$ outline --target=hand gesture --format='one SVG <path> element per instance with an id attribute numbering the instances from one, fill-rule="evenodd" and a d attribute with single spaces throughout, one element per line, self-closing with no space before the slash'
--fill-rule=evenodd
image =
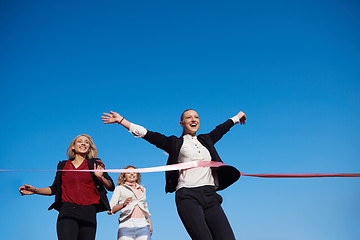
<path id="1" fill-rule="evenodd" d="M 116 112 L 110 111 L 110 115 L 109 113 L 104 113 L 102 114 L 106 116 L 101 116 L 102 120 L 105 123 L 103 124 L 118 123 L 124 118 L 117 113 Z"/>
<path id="2" fill-rule="evenodd" d="M 23 195 L 32 195 L 36 193 L 37 191 L 37 189 L 31 185 L 24 184 L 24 186 L 21 186 L 19 189 L 20 194 Z"/>
<path id="3" fill-rule="evenodd" d="M 244 125 L 246 120 L 246 117 L 245 112 L 244 114 L 241 110 L 237 115 L 240 121 L 240 124 L 243 125 Z"/>
<path id="4" fill-rule="evenodd" d="M 127 206 L 132 200 L 132 197 L 129 197 L 126 199 L 125 200 L 123 204 L 123 207 Z"/>
<path id="5" fill-rule="evenodd" d="M 96 160 L 97 164 L 94 163 L 94 169 L 97 170 L 104 170 L 105 168 L 105 166 L 103 162 L 99 159 Z M 94 173 L 97 178 L 100 179 L 102 178 L 103 174 L 103 172 L 101 171 L 95 171 Z"/>

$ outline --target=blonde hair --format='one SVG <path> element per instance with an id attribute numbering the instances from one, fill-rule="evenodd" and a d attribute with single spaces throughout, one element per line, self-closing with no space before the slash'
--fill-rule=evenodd
<path id="1" fill-rule="evenodd" d="M 125 184 L 125 174 L 127 173 L 121 173 L 118 178 L 118 180 L 117 185 L 121 185 Z M 140 184 L 141 182 L 141 174 L 139 173 L 135 173 L 137 174 L 137 178 L 136 183 Z M 129 165 L 124 168 L 125 169 L 132 168 L 136 169 L 137 168 L 131 165 Z"/>
<path id="2" fill-rule="evenodd" d="M 98 152 L 94 143 L 92 139 L 89 135 L 85 134 L 80 134 L 82 135 L 78 135 L 74 140 L 73 139 L 69 146 L 66 152 L 67 157 L 71 160 L 74 159 L 76 154 L 73 148 L 77 139 L 82 136 L 88 138 L 89 142 L 89 149 L 86 155 L 86 158 L 89 159 L 95 158 L 98 157 Z"/>

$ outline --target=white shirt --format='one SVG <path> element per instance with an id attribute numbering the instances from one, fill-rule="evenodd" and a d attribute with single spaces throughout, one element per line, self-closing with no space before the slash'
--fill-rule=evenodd
<path id="1" fill-rule="evenodd" d="M 188 187 L 190 188 L 202 186 L 209 185 L 215 186 L 215 181 L 210 167 L 199 167 L 197 168 L 193 168 L 179 171 L 179 175 L 178 184 L 175 190 L 177 190 L 183 187 Z M 184 135 L 183 138 L 183 144 L 180 150 L 178 158 L 178 162 L 182 163 L 194 161 L 211 161 L 211 157 L 210 153 L 207 148 L 202 145 L 198 140 L 196 136 Z"/>
<path id="2" fill-rule="evenodd" d="M 132 197 L 132 201 L 122 209 L 120 211 L 119 223 L 123 221 L 132 214 L 133 211 L 136 206 L 139 206 L 142 211 L 143 211 L 146 218 L 147 219 L 149 219 L 151 215 L 150 215 L 147 204 L 146 197 L 146 189 L 142 186 L 143 194 L 139 197 L 137 197 L 134 190 L 130 187 L 124 184 L 125 185 L 120 185 L 116 186 L 111 199 L 109 203 L 110 205 L 110 209 L 119 204 L 123 204 L 125 200 L 129 197 Z M 107 213 L 110 214 L 114 214 L 111 210 Z"/>

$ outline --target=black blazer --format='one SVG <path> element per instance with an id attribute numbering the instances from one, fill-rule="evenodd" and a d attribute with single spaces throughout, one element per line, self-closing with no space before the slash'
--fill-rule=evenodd
<path id="1" fill-rule="evenodd" d="M 157 132 L 147 131 L 147 133 L 144 137 L 144 139 L 159 148 L 170 154 L 167 161 L 167 165 L 174 164 L 178 163 L 178 156 L 180 152 L 181 147 L 183 143 L 183 137 L 170 136 L 166 136 Z M 234 123 L 230 118 L 227 121 L 219 125 L 213 130 L 207 134 L 201 134 L 197 136 L 198 141 L 209 150 L 212 160 L 213 161 L 222 162 L 215 148 L 215 143 L 221 139 L 223 135 L 227 133 L 234 124 Z M 218 185 L 217 191 L 222 190 L 226 188 L 235 182 L 240 178 L 240 172 L 235 168 L 229 165 L 211 169 L 217 173 L 219 187 Z M 174 192 L 178 183 L 179 171 L 175 170 L 176 171 L 166 171 L 166 180 L 165 193 Z"/>
<path id="2" fill-rule="evenodd" d="M 52 193 L 52 195 L 55 195 L 55 201 L 48 209 L 48 210 L 55 209 L 59 212 L 62 204 L 61 200 L 62 192 L 61 186 L 62 184 L 62 171 L 57 171 L 53 184 L 50 186 Z M 94 172 L 90 172 L 96 187 L 100 195 L 100 198 L 99 203 L 97 206 L 97 212 L 105 211 L 110 210 L 109 202 L 107 196 L 106 197 L 107 192 L 104 186 L 101 182 L 95 175 Z M 98 158 L 94 158 L 92 159 L 88 159 L 88 165 L 90 170 L 94 170 L 94 162 L 97 166 L 97 164 L 96 160 L 98 160 Z M 115 187 L 112 178 L 107 174 L 109 173 L 104 172 L 103 175 L 106 179 L 111 181 L 112 183 L 112 188 L 107 190 L 112 191 L 113 191 Z M 57 167 L 58 170 L 62 170 L 64 167 L 67 160 L 63 160 L 65 161 L 60 161 Z"/>

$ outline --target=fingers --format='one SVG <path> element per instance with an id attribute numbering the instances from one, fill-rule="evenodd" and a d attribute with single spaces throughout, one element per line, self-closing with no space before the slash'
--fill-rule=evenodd
<path id="1" fill-rule="evenodd" d="M 102 114 L 107 116 L 110 117 L 114 116 L 112 114 L 114 112 L 110 111 L 111 114 L 108 113 L 104 113 Z M 105 116 L 101 116 L 103 117 Z"/>
<path id="2" fill-rule="evenodd" d="M 99 166 L 105 168 L 105 166 L 103 162 L 99 159 L 96 160 L 96 161 L 98 165 Z"/>
<path id="3" fill-rule="evenodd" d="M 110 124 L 116 122 L 112 120 L 114 119 L 111 119 L 111 117 L 109 117 L 101 116 L 102 119 L 100 120 L 102 120 L 104 124 Z"/>
<path id="4" fill-rule="evenodd" d="M 35 187 L 34 189 L 34 187 L 30 185 L 24 184 L 24 186 L 21 186 L 19 189 L 19 191 L 22 196 L 25 195 L 33 194 L 34 192 Z"/>
<path id="5" fill-rule="evenodd" d="M 243 113 L 242 111 L 238 113 L 241 115 L 242 115 L 240 119 L 240 124 L 243 125 L 246 123 L 246 117 L 245 113 Z"/>
<path id="6" fill-rule="evenodd" d="M 101 116 L 102 121 L 109 121 L 110 119 L 110 117 Z"/>
<path id="7" fill-rule="evenodd" d="M 132 198 L 130 197 L 128 198 L 126 198 L 124 202 L 124 206 L 127 206 L 132 200 Z"/>
<path id="8" fill-rule="evenodd" d="M 94 169 L 97 170 L 104 170 L 105 165 L 99 165 L 101 164 L 96 165 L 94 162 Z M 102 175 L 102 172 L 94 172 L 97 173 L 101 173 Z"/>

